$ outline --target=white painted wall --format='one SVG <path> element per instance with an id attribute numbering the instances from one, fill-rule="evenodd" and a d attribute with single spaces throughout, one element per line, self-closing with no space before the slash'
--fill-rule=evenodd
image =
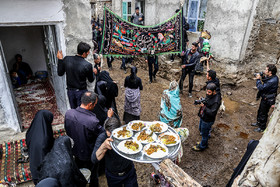
<path id="1" fill-rule="evenodd" d="M 17 24 L 22 23 L 26 24 L 35 23 L 35 22 L 39 24 L 41 23 L 62 21 L 64 20 L 63 15 L 63 11 L 62 9 L 63 5 L 61 1 L 59 0 L 1 0 L 0 3 L 0 25 L 7 24 Z"/>
<path id="2" fill-rule="evenodd" d="M 1 41 L 9 70 L 11 70 L 13 65 L 15 62 L 15 54 L 21 54 L 23 57 L 23 62 L 27 62 L 30 66 L 33 72 L 47 70 L 45 52 L 44 53 L 45 47 L 43 42 L 44 40 L 42 26 L 32 26 L 28 27 L 0 27 L 0 41 Z"/>

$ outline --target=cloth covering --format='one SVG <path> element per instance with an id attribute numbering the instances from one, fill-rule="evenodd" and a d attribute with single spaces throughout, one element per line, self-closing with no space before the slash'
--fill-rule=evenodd
<path id="1" fill-rule="evenodd" d="M 104 21 L 103 38 L 100 52 L 105 56 L 113 56 L 117 57 L 132 56 L 145 56 L 152 53 L 156 55 L 167 54 L 179 54 L 182 50 L 182 25 L 183 21 L 182 10 L 181 10 L 172 17 L 164 22 L 153 26 L 144 26 L 136 25 L 125 20 L 121 18 L 106 7 L 104 9 Z"/>
<path id="2" fill-rule="evenodd" d="M 78 168 L 73 159 L 73 157 L 71 149 L 71 142 L 69 137 L 67 136 L 62 136 L 55 140 L 54 145 L 52 149 L 45 157 L 41 166 L 40 167 L 40 180 L 42 180 L 49 177 L 57 179 L 61 187 L 71 187 L 86 186 L 87 182 L 83 175 Z"/>
<path id="3" fill-rule="evenodd" d="M 125 87 L 125 100 L 124 111 L 128 113 L 136 116 L 140 116 L 141 111 L 140 98 L 140 90 L 139 88 L 135 89 L 131 89 L 127 87 L 126 89 Z"/>
<path id="4" fill-rule="evenodd" d="M 53 120 L 53 115 L 50 111 L 46 110 L 41 110 L 36 113 L 36 114 L 26 134 L 26 142 L 28 150 L 29 157 L 30 163 L 30 168 L 34 184 L 38 184 L 38 176 L 39 174 L 37 169 L 42 162 L 47 153 L 52 149 L 54 141 L 53 132 L 51 124 Z"/>
<path id="5" fill-rule="evenodd" d="M 172 127 L 176 128 L 181 126 L 182 120 L 182 108 L 179 95 L 179 87 L 177 82 L 173 81 L 170 83 L 170 87 L 168 90 L 164 90 L 163 93 L 161 100 L 160 118 L 160 122 L 161 121 L 167 124 Z"/>

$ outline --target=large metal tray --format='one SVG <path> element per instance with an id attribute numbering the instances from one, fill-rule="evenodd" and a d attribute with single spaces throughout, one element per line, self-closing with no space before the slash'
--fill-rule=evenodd
<path id="1" fill-rule="evenodd" d="M 117 145 L 123 140 L 119 140 L 111 136 L 111 137 L 113 140 L 114 141 L 109 143 L 111 144 L 113 150 L 121 156 L 129 160 L 142 163 L 153 163 L 160 162 L 165 159 L 168 158 L 172 158 L 177 154 L 179 150 L 181 145 L 181 141 L 177 144 L 176 145 L 167 147 L 168 149 L 169 154 L 165 157 L 158 159 L 154 159 L 147 156 L 143 153 L 143 150 L 140 152 L 136 154 L 130 155 L 131 154 L 126 154 L 118 150 Z M 168 126 L 168 130 L 165 132 L 171 132 L 177 134 L 177 133 L 172 127 Z M 137 132 L 132 132 L 134 133 L 131 139 L 134 137 Z M 146 144 L 143 144 L 143 148 L 144 146 Z M 159 135 L 158 133 L 157 135 Z"/>

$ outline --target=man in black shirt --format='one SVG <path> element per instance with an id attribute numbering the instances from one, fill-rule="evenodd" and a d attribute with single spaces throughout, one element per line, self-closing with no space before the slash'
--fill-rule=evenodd
<path id="1" fill-rule="evenodd" d="M 258 75 L 257 73 L 256 80 L 257 78 L 256 85 L 259 91 L 258 96 L 262 98 L 260 104 L 258 111 L 257 118 L 257 123 L 253 123 L 252 126 L 254 126 L 259 127 L 254 131 L 258 132 L 262 132 L 266 129 L 266 125 L 268 116 L 268 113 L 272 105 L 274 105 L 277 94 L 278 85 L 279 81 L 277 74 L 276 76 L 277 71 L 277 67 L 273 64 L 269 64 L 269 66 L 268 64 L 264 73 L 265 76 L 262 78 L 259 73 Z"/>
<path id="2" fill-rule="evenodd" d="M 119 187 L 121 186 L 138 187 L 136 171 L 133 162 L 122 157 L 115 152 L 109 143 L 113 141 L 110 137 L 113 130 L 121 126 L 120 122 L 116 117 L 111 117 L 105 122 L 104 127 L 106 131 L 98 136 L 91 157 L 92 162 L 95 164 L 103 158 L 105 159 L 105 170 L 107 181 L 109 187 Z"/>
<path id="3" fill-rule="evenodd" d="M 207 148 L 208 147 L 208 143 L 209 133 L 213 124 L 214 124 L 216 116 L 217 113 L 221 103 L 221 99 L 220 98 L 216 93 L 216 85 L 213 83 L 209 83 L 206 88 L 206 96 L 205 101 L 200 103 L 200 107 L 198 115 L 200 118 L 199 129 L 201 136 L 202 134 L 202 138 L 201 142 L 197 143 L 192 149 L 195 151 L 201 151 Z"/>
<path id="4" fill-rule="evenodd" d="M 87 90 L 87 85 L 86 80 L 90 81 L 88 82 L 93 82 L 94 78 L 93 71 L 94 71 L 92 65 L 87 61 L 83 58 L 86 58 L 90 52 L 90 48 L 91 48 L 87 43 L 81 42 L 80 42 L 77 48 L 77 53 L 79 53 L 75 56 L 66 56 L 64 59 L 61 51 L 58 51 L 57 56 L 58 60 L 58 64 L 57 71 L 59 76 L 63 76 L 66 72 L 67 90 L 67 92 L 70 104 L 70 108 L 74 109 L 81 105 L 81 97 Z"/>
<path id="5" fill-rule="evenodd" d="M 181 56 L 183 56 L 183 65 L 181 66 L 182 68 L 182 73 L 179 84 L 180 91 L 182 94 L 183 88 L 183 83 L 188 73 L 189 75 L 189 97 L 192 97 L 193 80 L 195 73 L 195 66 L 198 62 L 199 64 L 200 57 L 198 52 L 197 51 L 198 45 L 195 41 L 193 44 L 192 42 L 192 47 L 185 52 L 187 53 L 182 53 Z"/>
<path id="6" fill-rule="evenodd" d="M 20 54 L 16 54 L 18 55 L 15 55 L 16 63 L 14 63 L 13 67 L 13 71 L 15 71 L 18 75 L 21 81 L 21 84 L 26 84 L 29 79 L 33 77 L 32 76 L 33 73 L 28 63 L 22 61 L 22 56 Z"/>
<path id="7" fill-rule="evenodd" d="M 75 157 L 75 162 L 79 168 L 87 168 L 92 171 L 91 180 L 91 186 L 98 186 L 97 175 L 96 171 L 97 167 L 93 168 L 93 165 L 91 161 L 91 154 L 95 145 L 96 140 L 99 135 L 104 131 L 103 124 L 99 121 L 97 117 L 93 112 L 94 108 L 95 108 L 98 101 L 98 96 L 94 93 L 89 91 L 84 93 L 81 99 L 81 105 L 75 109 L 71 109 L 66 112 L 65 117 L 65 128 L 67 135 L 73 139 L 74 143 L 74 147 L 72 148 L 73 154 Z M 112 117 L 114 113 L 112 109 L 109 109 L 107 113 L 107 117 Z"/>
<path id="8" fill-rule="evenodd" d="M 147 64 L 148 62 L 149 76 L 149 83 L 152 83 L 154 78 L 154 82 L 156 79 L 156 73 L 157 73 L 159 68 L 158 63 L 158 56 L 152 54 L 148 56 L 145 61 L 146 61 Z M 153 67 L 154 65 L 154 69 Z"/>
<path id="9" fill-rule="evenodd" d="M 216 71 L 212 70 L 208 70 L 206 76 L 207 79 L 206 86 L 211 83 L 214 83 L 216 86 L 216 94 L 220 95 L 218 96 L 221 97 L 220 84 L 219 80 L 216 76 Z"/>

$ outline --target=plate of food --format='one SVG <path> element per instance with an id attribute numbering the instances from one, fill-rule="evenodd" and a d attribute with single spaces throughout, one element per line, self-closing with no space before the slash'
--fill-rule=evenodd
<path id="1" fill-rule="evenodd" d="M 130 138 L 133 136 L 133 132 L 132 131 L 127 129 L 125 125 L 124 127 L 122 127 L 115 129 L 112 133 L 113 137 L 117 139 L 122 140 Z"/>
<path id="2" fill-rule="evenodd" d="M 145 145 L 143 149 L 144 154 L 149 157 L 152 158 L 156 159 L 163 158 L 168 155 L 168 148 L 164 145 L 160 143 L 152 143 Z"/>
<path id="3" fill-rule="evenodd" d="M 149 126 L 149 129 L 154 132 L 157 133 L 161 133 L 165 132 L 168 128 L 168 125 L 165 123 L 158 121 L 154 121 L 156 122 L 152 122 Z"/>
<path id="4" fill-rule="evenodd" d="M 162 143 L 167 146 L 173 146 L 179 143 L 180 142 L 180 138 L 178 134 L 175 134 L 171 132 L 167 132 L 160 134 L 158 137 L 158 138 L 160 141 Z"/>
<path id="5" fill-rule="evenodd" d="M 141 143 L 139 141 L 128 139 L 130 140 L 124 140 L 119 143 L 117 147 L 119 151 L 120 151 L 126 154 L 135 154 L 141 152 L 143 147 Z"/>
<path id="6" fill-rule="evenodd" d="M 144 144 L 150 143 L 156 141 L 157 137 L 157 135 L 150 130 L 148 129 L 144 129 L 143 131 L 139 132 L 136 134 L 135 135 L 136 140 Z"/>
<path id="7" fill-rule="evenodd" d="M 133 131 L 139 131 L 143 130 L 146 126 L 146 123 L 142 121 L 138 120 L 134 120 L 136 121 L 132 121 L 128 123 L 127 128 Z"/>

